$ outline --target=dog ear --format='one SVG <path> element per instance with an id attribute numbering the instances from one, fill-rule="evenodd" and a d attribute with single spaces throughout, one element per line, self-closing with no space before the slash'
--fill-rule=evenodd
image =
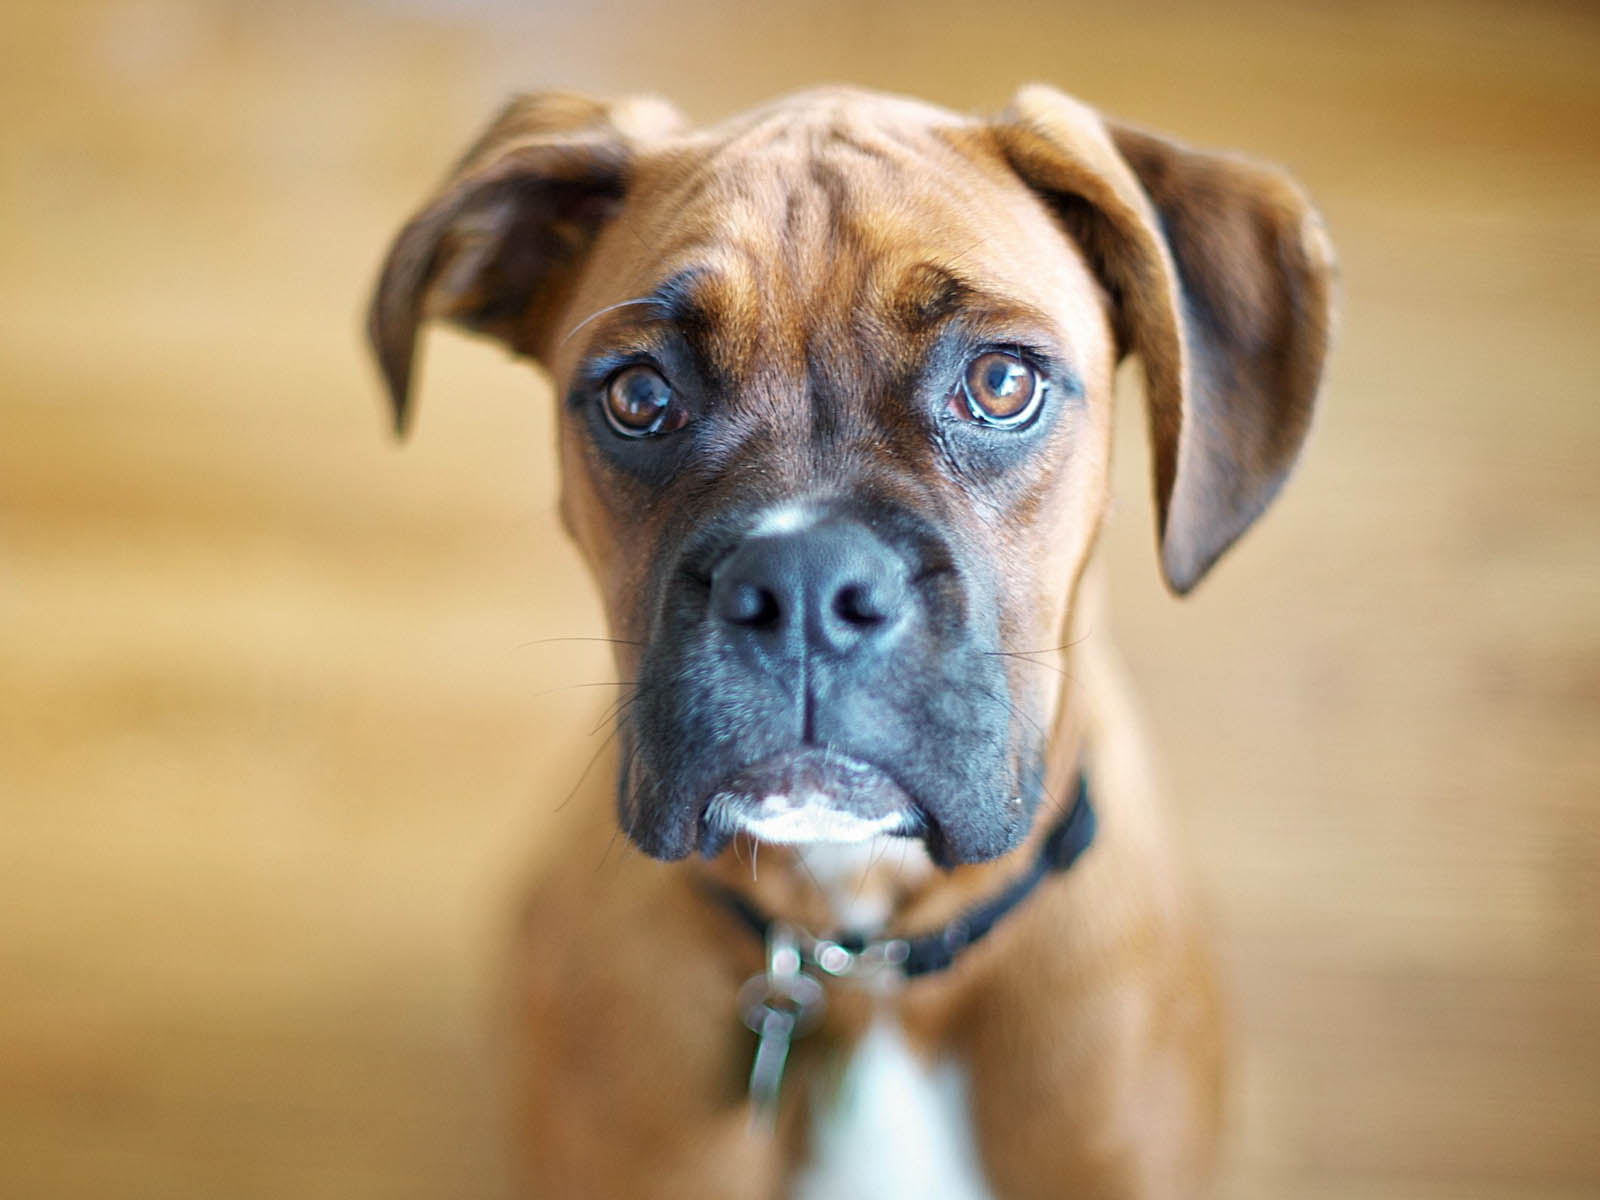
<path id="1" fill-rule="evenodd" d="M 1152 134 L 1105 122 L 1089 108 L 1050 87 L 1023 88 L 994 129 L 1012 169 L 1044 196 L 1082 248 L 1111 296 L 1121 351 L 1139 353 L 1146 381 L 1161 562 L 1172 590 L 1186 594 L 1268 505 L 1291 469 L 1308 431 L 1330 337 L 1333 252 L 1320 220 L 1296 185 L 1279 171 L 1231 157 L 1198 152 Z"/>
<path id="2" fill-rule="evenodd" d="M 622 206 L 637 145 L 679 128 L 682 119 L 666 103 L 649 98 L 608 104 L 573 95 L 552 93 L 523 96 L 512 101 L 459 162 L 440 189 L 402 229 L 390 247 L 371 302 L 367 331 L 390 395 L 397 432 L 405 432 L 418 329 L 425 320 L 437 317 L 501 340 L 516 351 L 537 357 L 545 348 L 549 323 L 563 305 L 600 227 Z"/>

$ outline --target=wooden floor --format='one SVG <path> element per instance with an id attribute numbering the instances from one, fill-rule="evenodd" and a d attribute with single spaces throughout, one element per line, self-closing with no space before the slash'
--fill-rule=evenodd
<path id="1" fill-rule="evenodd" d="M 356 319 L 385 238 L 502 96 L 518 85 L 660 90 L 708 118 L 801 83 L 847 78 L 974 108 L 998 108 L 1018 80 L 1044 77 L 1142 123 L 1288 162 L 1323 205 L 1343 258 L 1346 319 L 1319 432 L 1282 505 L 1190 602 L 1172 601 L 1157 584 L 1138 419 L 1120 441 L 1120 514 L 1107 547 L 1116 621 L 1225 950 L 1239 1047 L 1225 1196 L 1259 1200 L 1576 1200 L 1600 1195 L 1600 25 L 1585 5 L 1267 4 L 1201 13 L 1201 6 L 839 3 L 671 6 L 623 0 L 559 6 L 505 0 L 307 3 L 9 0 L 0 22 L 0 942 L 0 1196 L 31 1200 L 498 1196 L 491 1072 L 479 1053 L 507 900 L 594 746 L 609 671 L 592 644 L 539 640 L 597 631 L 590 586 L 552 524 L 551 415 L 543 383 L 486 347 L 436 338 L 413 443 L 390 444 Z"/>

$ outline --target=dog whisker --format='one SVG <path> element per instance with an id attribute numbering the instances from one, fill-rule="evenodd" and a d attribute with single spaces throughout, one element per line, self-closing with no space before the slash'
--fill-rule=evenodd
<path id="1" fill-rule="evenodd" d="M 620 723 L 602 741 L 588 761 L 575 784 L 553 811 L 558 813 L 564 810 L 577 794 L 598 760 L 613 742 L 618 738 L 621 728 Z"/>
<path id="2" fill-rule="evenodd" d="M 642 646 L 642 641 L 604 636 L 554 636 L 517 643 L 515 649 L 523 649 L 543 645 L 562 643 L 602 643 L 615 645 Z"/>
<path id="3" fill-rule="evenodd" d="M 1021 652 L 985 652 L 995 657 L 1004 657 L 1055 672 L 1070 681 L 1072 677 L 1067 670 L 1053 663 L 1042 662 Z"/>
<path id="4" fill-rule="evenodd" d="M 1080 637 L 1057 646 L 1034 650 L 1012 651 L 984 651 L 986 655 L 993 657 L 1004 657 L 1014 659 L 1057 672 L 1070 681 L 1073 677 L 1070 672 L 1054 663 L 1038 661 L 1041 656 L 1058 654 L 1071 649 L 1087 641 L 1091 634 L 1086 633 Z"/>
<path id="5" fill-rule="evenodd" d="M 1042 746 L 1050 740 L 1043 729 L 1031 715 L 1017 705 L 1009 696 L 986 688 L 979 687 L 974 690 L 1006 709 L 1010 715 L 1027 723 L 1038 737 Z M 1041 763 L 1035 766 L 1020 768 L 1032 772 L 1047 811 L 1053 813 L 1064 813 L 1065 806 L 1048 787 L 1046 781 L 1047 773 Z"/>
<path id="6" fill-rule="evenodd" d="M 852 895 L 852 902 L 859 901 L 868 880 L 878 863 L 887 851 L 887 843 L 881 846 L 877 847 L 869 858 L 867 865 L 858 873 Z M 808 869 L 807 873 L 816 882 L 816 878 Z"/>
<path id="7" fill-rule="evenodd" d="M 625 710 L 640 699 L 639 693 L 636 686 L 635 691 L 630 694 L 625 694 L 609 705 L 589 731 L 590 737 L 598 732 L 600 728 L 614 720 L 620 720 Z"/>
<path id="8" fill-rule="evenodd" d="M 1088 631 L 1081 636 L 1055 646 L 1032 650 L 1002 652 L 988 652 L 997 654 L 1032 655 L 1038 655 L 1058 653 L 1073 648 L 1086 642 L 1092 635 L 1093 631 Z"/>
<path id="9" fill-rule="evenodd" d="M 536 691 L 528 695 L 529 699 L 542 697 L 574 690 L 587 689 L 602 687 L 624 687 L 637 686 L 637 682 L 629 680 L 611 680 L 607 681 L 595 681 L 561 685 Z"/>
<path id="10" fill-rule="evenodd" d="M 618 840 L 621 831 L 620 826 L 614 829 L 603 853 L 595 867 L 594 874 L 598 875 L 604 868 Z"/>
<path id="11" fill-rule="evenodd" d="M 824 893 L 825 890 L 821 882 L 805 860 L 804 855 L 796 854 L 793 860 L 810 880 L 819 893 Z"/>
<path id="12" fill-rule="evenodd" d="M 607 306 L 589 315 L 572 327 L 561 340 L 560 345 L 564 345 L 583 328 L 595 320 L 613 311 L 626 307 L 644 304 L 659 304 L 658 298 L 653 296 L 646 296 L 629 299 Z"/>

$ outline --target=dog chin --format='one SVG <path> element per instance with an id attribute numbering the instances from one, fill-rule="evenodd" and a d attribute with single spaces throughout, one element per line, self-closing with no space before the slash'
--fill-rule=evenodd
<path id="1" fill-rule="evenodd" d="M 833 804 L 831 798 L 817 792 L 798 798 L 782 794 L 765 796 L 752 808 L 743 801 L 720 794 L 713 799 L 706 818 L 708 827 L 746 833 L 762 841 L 790 845 L 861 842 L 878 836 L 911 836 L 920 831 L 921 825 L 909 811 L 897 811 L 870 818 L 840 809 Z"/>
<path id="2" fill-rule="evenodd" d="M 927 824 L 918 805 L 888 775 L 874 767 L 829 750 L 803 750 L 774 758 L 744 771 L 717 789 L 706 803 L 700 821 L 700 851 L 708 858 L 716 856 L 740 832 L 774 844 L 799 845 L 856 843 L 883 836 L 917 837 L 925 831 Z"/>

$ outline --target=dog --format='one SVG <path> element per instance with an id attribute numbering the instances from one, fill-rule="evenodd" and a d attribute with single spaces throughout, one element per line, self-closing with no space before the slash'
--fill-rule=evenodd
<path id="1" fill-rule="evenodd" d="M 392 243 L 370 311 L 370 335 L 400 430 L 405 430 L 418 329 L 434 318 L 492 338 L 549 371 L 560 411 L 561 519 L 592 570 L 630 695 L 617 720 L 614 772 L 584 795 L 586 825 L 532 887 L 511 970 L 513 1112 L 530 1194 L 543 1197 L 1188 1197 L 1206 1193 L 1218 1134 L 1223 1043 L 1207 941 L 1164 831 L 1128 703 L 1101 637 L 1091 553 L 1107 509 L 1114 367 L 1131 354 L 1143 365 L 1162 573 L 1186 594 L 1274 498 L 1307 438 L 1330 336 L 1334 258 L 1320 218 L 1284 173 L 1116 123 L 1055 89 L 1033 85 L 991 120 L 849 88 L 803 92 L 709 129 L 691 129 L 665 102 L 538 94 L 511 102 Z M 644 855 L 597 872 L 618 826 Z"/>

